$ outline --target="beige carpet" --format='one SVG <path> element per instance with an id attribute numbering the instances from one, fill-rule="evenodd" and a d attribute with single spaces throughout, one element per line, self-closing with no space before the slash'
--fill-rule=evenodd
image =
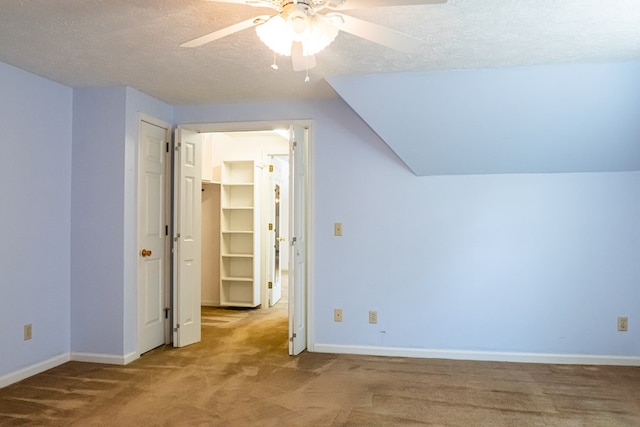
<path id="1" fill-rule="evenodd" d="M 480 426 L 640 426 L 640 368 L 518 364 L 370 357 L 305 353 L 298 357 L 288 357 L 286 302 L 270 310 L 241 310 L 203 309 L 203 342 L 182 349 L 158 348 L 125 367 L 72 362 L 0 390 L 0 425 L 112 426 L 368 426 L 391 425 Z"/>

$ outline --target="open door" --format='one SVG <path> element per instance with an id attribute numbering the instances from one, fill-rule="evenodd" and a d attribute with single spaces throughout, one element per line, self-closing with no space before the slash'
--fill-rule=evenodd
<path id="1" fill-rule="evenodd" d="M 175 137 L 176 141 L 174 165 L 174 225 L 173 230 L 174 236 L 173 271 L 173 347 L 181 347 L 201 341 L 201 184 L 201 153 L 202 139 L 200 134 L 189 130 L 177 128 Z"/>
<path id="2" fill-rule="evenodd" d="M 306 185 L 307 163 L 308 130 L 298 125 L 292 125 L 290 129 L 290 210 L 289 235 L 291 248 L 290 252 L 289 279 L 289 355 L 297 355 L 306 349 L 306 281 L 307 277 L 306 268 L 306 220 L 307 216 L 306 207 Z"/>
<path id="3" fill-rule="evenodd" d="M 279 239 L 281 226 L 279 217 L 280 195 L 280 165 L 275 156 L 269 156 L 269 172 L 266 179 L 267 185 L 265 191 L 266 200 L 265 213 L 269 225 L 265 243 L 266 260 L 267 264 L 268 298 L 268 306 L 273 307 L 280 299 L 282 294 L 281 271 L 279 259 Z"/>

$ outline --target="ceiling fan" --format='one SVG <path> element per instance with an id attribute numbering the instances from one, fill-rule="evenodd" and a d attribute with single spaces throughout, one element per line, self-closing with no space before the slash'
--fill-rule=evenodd
<path id="1" fill-rule="evenodd" d="M 207 0 L 222 3 L 239 4 L 274 10 L 278 13 L 261 15 L 213 32 L 181 44 L 182 47 L 197 47 L 249 28 L 255 27 L 259 37 L 274 53 L 274 63 L 272 67 L 277 69 L 275 62 L 275 53 L 291 57 L 294 71 L 308 70 L 315 66 L 315 55 L 331 43 L 341 30 L 346 32 L 399 51 L 414 52 L 421 46 L 421 40 L 401 32 L 338 12 L 344 10 L 375 7 L 417 5 L 444 3 L 448 0 Z"/>

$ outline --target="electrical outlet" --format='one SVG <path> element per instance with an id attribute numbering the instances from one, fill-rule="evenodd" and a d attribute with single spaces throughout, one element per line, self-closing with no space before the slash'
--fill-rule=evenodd
<path id="1" fill-rule="evenodd" d="M 31 340 L 32 338 L 32 324 L 28 324 L 24 325 L 24 340 Z"/>
<path id="2" fill-rule="evenodd" d="M 377 313 L 378 312 L 374 310 L 370 310 L 369 313 L 369 323 L 372 324 L 377 324 L 378 317 Z"/>
<path id="3" fill-rule="evenodd" d="M 343 316 L 342 309 L 337 308 L 335 309 L 334 310 L 334 321 L 337 322 L 342 322 L 343 318 Z"/>
<path id="4" fill-rule="evenodd" d="M 618 316 L 618 331 L 624 331 L 624 332 L 628 331 L 628 317 L 624 316 L 620 316 L 619 318 Z"/>
<path id="5" fill-rule="evenodd" d="M 334 223 L 334 235 L 337 236 L 342 236 L 343 234 L 343 230 L 342 223 Z"/>

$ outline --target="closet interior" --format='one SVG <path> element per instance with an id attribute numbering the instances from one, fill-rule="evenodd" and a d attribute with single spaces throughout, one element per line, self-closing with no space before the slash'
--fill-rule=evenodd
<path id="1" fill-rule="evenodd" d="M 202 160 L 202 273 L 201 300 L 203 306 L 255 308 L 270 308 L 279 301 L 282 290 L 282 276 L 288 271 L 289 197 L 289 140 L 288 131 L 252 131 L 248 132 L 222 132 L 210 133 L 203 135 Z"/>

